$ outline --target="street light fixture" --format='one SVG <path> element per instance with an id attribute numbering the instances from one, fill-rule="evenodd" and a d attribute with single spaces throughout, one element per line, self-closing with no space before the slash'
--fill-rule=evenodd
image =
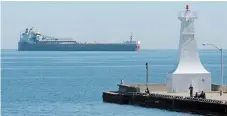
<path id="1" fill-rule="evenodd" d="M 220 96 L 222 96 L 223 92 L 223 49 L 222 48 L 218 48 L 217 46 L 213 44 L 204 43 L 201 45 L 206 46 L 204 45 L 209 45 L 214 47 L 220 51 L 221 53 L 221 59 L 220 63 L 221 67 L 220 73 L 221 79 L 221 85 Z"/>

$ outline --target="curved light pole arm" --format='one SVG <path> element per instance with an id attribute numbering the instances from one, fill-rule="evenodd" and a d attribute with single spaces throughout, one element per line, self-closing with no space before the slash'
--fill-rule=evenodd
<path id="1" fill-rule="evenodd" d="M 220 51 L 222 50 L 213 44 L 207 44 L 205 45 L 210 45 L 214 47 Z"/>
<path id="2" fill-rule="evenodd" d="M 205 44 L 205 43 L 202 45 L 210 45 L 214 47 L 220 51 L 221 53 L 221 59 L 220 63 L 221 67 L 220 73 L 221 79 L 221 88 L 220 95 L 224 94 L 223 93 L 223 49 L 222 48 L 218 48 L 216 45 L 212 44 Z"/>

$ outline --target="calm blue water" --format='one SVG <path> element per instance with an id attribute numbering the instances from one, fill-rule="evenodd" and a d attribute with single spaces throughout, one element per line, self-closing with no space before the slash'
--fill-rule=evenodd
<path id="1" fill-rule="evenodd" d="M 139 52 L 18 52 L 14 50 L 3 50 L 2 53 L 2 99 L 2 115 L 5 116 L 116 116 L 146 116 L 151 115 L 166 116 L 181 116 L 190 115 L 190 114 L 171 112 L 162 110 L 125 105 L 111 104 L 102 102 L 102 91 L 117 90 L 118 88 L 116 84 L 122 79 L 127 83 L 141 83 L 145 82 L 145 63 L 149 62 L 149 69 L 150 83 L 162 83 L 166 81 L 165 75 L 174 67 L 175 61 L 177 54 L 176 50 L 146 50 Z M 212 74 L 212 81 L 215 83 L 220 83 L 219 71 L 220 69 L 220 52 L 213 50 L 208 51 L 201 51 L 200 53 L 201 59 L 204 65 Z M 223 53 L 225 54 L 224 58 L 227 57 L 227 50 Z M 223 61 L 227 63 L 227 58 Z M 225 67 L 225 72 L 227 72 L 227 67 Z M 227 80 L 225 79 L 225 85 Z M 227 77 L 226 73 L 225 78 Z"/>

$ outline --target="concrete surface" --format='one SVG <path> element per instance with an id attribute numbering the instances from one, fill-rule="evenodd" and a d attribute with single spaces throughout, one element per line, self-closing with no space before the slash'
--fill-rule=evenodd
<path id="1" fill-rule="evenodd" d="M 188 92 L 172 93 L 167 92 L 167 88 L 166 84 L 148 84 L 148 86 L 150 93 L 164 94 L 167 95 L 179 96 L 188 97 L 190 96 L 189 91 Z M 220 92 L 218 91 L 220 87 L 220 85 L 212 84 L 212 90 L 214 91 L 210 92 L 206 92 L 206 99 L 220 100 L 227 101 L 227 88 L 225 85 L 225 91 L 222 96 L 220 96 Z M 145 92 L 146 86 L 146 84 L 124 84 L 124 85 L 132 87 L 138 87 L 140 88 L 140 92 Z"/>

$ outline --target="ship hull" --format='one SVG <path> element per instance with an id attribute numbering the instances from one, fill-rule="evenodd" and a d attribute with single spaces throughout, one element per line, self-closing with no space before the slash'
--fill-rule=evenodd
<path id="1" fill-rule="evenodd" d="M 36 43 L 32 44 L 26 43 L 22 43 L 18 42 L 18 50 L 21 51 L 139 51 L 140 47 L 139 49 L 140 46 L 136 44 L 38 44 Z"/>

